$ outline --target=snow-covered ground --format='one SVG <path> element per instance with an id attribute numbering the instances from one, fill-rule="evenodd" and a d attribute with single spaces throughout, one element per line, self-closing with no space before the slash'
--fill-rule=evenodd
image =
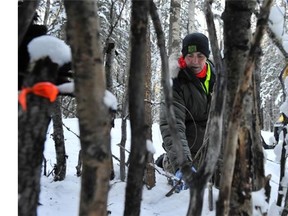
<path id="1" fill-rule="evenodd" d="M 78 216 L 80 185 L 81 178 L 76 176 L 76 167 L 78 159 L 78 152 L 80 148 L 80 143 L 78 137 L 64 127 L 65 135 L 65 140 L 66 154 L 68 155 L 67 164 L 67 174 L 64 181 L 54 182 L 52 174 L 48 177 L 43 175 L 41 179 L 41 188 L 40 201 L 41 205 L 38 208 L 38 216 Z M 167 178 L 163 175 L 156 172 L 156 186 L 149 191 L 145 186 L 143 189 L 143 199 L 141 205 L 141 216 L 176 216 L 186 215 L 189 201 L 189 190 L 182 191 L 178 194 L 174 194 L 170 197 L 164 196 L 171 188 L 167 183 Z M 108 200 L 108 208 L 112 215 L 118 216 L 123 215 L 124 209 L 126 182 L 121 182 L 119 176 L 119 163 L 114 158 L 115 179 L 111 181 L 111 187 Z M 266 175 L 272 174 L 272 178 L 270 183 L 272 188 L 270 202 L 268 207 L 269 211 L 268 216 L 278 216 L 280 208 L 276 206 L 277 194 L 279 178 L 279 161 L 276 160 L 276 156 L 273 149 L 265 150 L 265 154 L 267 158 L 265 165 Z M 52 125 L 50 125 L 48 131 L 46 145 L 44 154 L 47 161 L 48 172 L 52 170 L 55 163 L 56 164 L 54 142 L 50 135 L 53 131 Z M 119 158 L 119 146 L 117 146 L 121 139 L 121 119 L 116 119 L 115 124 L 115 128 L 112 129 L 111 133 L 112 153 Z M 161 145 L 162 140 L 158 124 L 153 124 L 153 141 L 156 152 L 153 159 L 155 159 L 164 152 Z M 213 187 L 214 207 L 214 211 L 208 210 L 208 199 L 207 190 L 205 191 L 202 215 L 209 216 L 215 215 L 215 203 L 218 198 L 218 190 Z M 64 119 L 64 124 L 74 133 L 78 134 L 78 120 L 74 118 L 72 119 Z M 269 132 L 261 132 L 266 142 L 273 142 L 273 135 Z M 130 145 L 130 128 L 128 128 L 127 148 L 129 151 Z M 254 201 L 262 202 L 256 192 L 253 196 Z"/>

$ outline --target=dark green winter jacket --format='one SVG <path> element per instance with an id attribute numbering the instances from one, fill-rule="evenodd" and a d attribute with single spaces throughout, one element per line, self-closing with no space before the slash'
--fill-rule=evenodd
<path id="1" fill-rule="evenodd" d="M 176 126 L 180 136 L 186 158 L 190 162 L 202 145 L 205 132 L 206 125 L 208 117 L 211 99 L 211 95 L 216 76 L 215 77 L 213 65 L 208 60 L 207 62 L 206 62 L 208 70 L 205 78 L 201 79 L 198 78 L 187 68 L 180 70 L 177 77 L 173 79 L 173 105 L 177 124 Z M 177 155 L 173 146 L 171 135 L 170 135 L 168 123 L 166 119 L 165 109 L 165 104 L 161 105 L 160 120 L 160 129 L 163 140 L 163 147 L 166 151 L 175 173 L 176 170 L 180 168 L 177 158 Z"/>

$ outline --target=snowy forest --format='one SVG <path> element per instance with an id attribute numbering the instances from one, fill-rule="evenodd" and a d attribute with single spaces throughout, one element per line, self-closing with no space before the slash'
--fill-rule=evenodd
<path id="1" fill-rule="evenodd" d="M 217 83 L 214 89 L 210 115 L 205 137 L 208 137 L 206 159 L 196 174 L 192 172 L 183 164 L 183 173 L 194 187 L 190 189 L 190 201 L 187 215 L 201 215 L 204 189 L 213 176 L 219 190 L 219 198 L 216 208 L 216 215 L 252 215 L 251 192 L 263 189 L 269 201 L 269 176 L 264 176 L 263 151 L 263 141 L 260 131 L 273 131 L 275 124 L 281 113 L 288 113 L 281 105 L 286 102 L 285 77 L 288 73 L 287 62 L 288 55 L 287 18 L 287 2 L 283 0 L 235 0 L 198 0 L 100 0 L 96 1 L 18 0 L 18 198 L 18 216 L 36 216 L 40 189 L 40 180 L 45 162 L 43 153 L 48 125 L 52 119 L 54 130 L 53 136 L 57 154 L 57 163 L 54 168 L 54 181 L 61 181 L 65 179 L 66 159 L 62 123 L 62 119 L 79 118 L 81 150 L 79 154 L 79 175 L 82 179 L 79 210 L 79 215 L 106 216 L 109 181 L 114 178 L 110 140 L 110 133 L 115 117 L 122 120 L 122 133 L 121 144 L 124 153 L 120 157 L 120 170 L 121 180 L 127 182 L 124 216 L 139 216 L 143 185 L 152 189 L 155 185 L 155 169 L 151 166 L 154 162 L 146 140 L 152 140 L 151 125 L 159 120 L 160 103 L 166 102 L 170 129 L 176 141 L 173 113 L 171 109 L 171 89 L 169 72 L 171 65 L 180 55 L 182 39 L 190 32 L 201 32 L 209 37 L 211 57 L 217 71 Z M 131 149 L 128 160 L 125 156 L 126 128 L 128 119 L 131 124 Z M 288 200 L 284 186 L 278 205 L 284 205 L 282 215 L 287 215 Z M 46 37 L 35 46 L 35 53 L 27 53 L 27 46 L 33 39 L 45 35 Z M 285 172 L 286 154 L 283 143 L 283 177 Z M 37 33 L 28 36 L 32 26 L 36 26 Z M 259 205 L 259 215 L 266 215 Z M 42 58 L 49 48 L 55 49 Z M 183 163 L 183 157 L 179 152 L 179 161 Z M 50 46 L 50 42 L 56 43 Z"/>

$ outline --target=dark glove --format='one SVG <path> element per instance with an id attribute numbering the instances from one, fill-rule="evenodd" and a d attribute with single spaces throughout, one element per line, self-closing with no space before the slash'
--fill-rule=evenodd
<path id="1" fill-rule="evenodd" d="M 175 179 L 173 181 L 173 187 L 175 187 L 176 185 L 175 192 L 178 193 L 182 190 L 187 190 L 189 187 L 188 186 L 182 178 L 183 178 L 183 175 L 179 168 L 175 174 Z M 192 172 L 196 172 L 196 169 L 192 166 L 191 168 Z"/>

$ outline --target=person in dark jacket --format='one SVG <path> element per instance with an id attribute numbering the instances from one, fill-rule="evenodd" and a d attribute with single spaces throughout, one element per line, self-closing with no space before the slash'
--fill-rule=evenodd
<path id="1" fill-rule="evenodd" d="M 204 144 L 203 142 L 211 101 L 211 95 L 216 77 L 214 73 L 213 64 L 208 60 L 210 52 L 208 39 L 203 33 L 193 33 L 187 35 L 182 42 L 182 55 L 178 60 L 178 72 L 174 78 L 173 76 L 173 104 L 176 120 L 176 126 L 178 130 L 186 159 L 191 163 L 191 169 L 196 171 L 199 166 L 202 148 Z M 162 105 L 160 115 L 160 129 L 163 140 L 163 147 L 167 154 L 162 155 L 162 158 L 157 159 L 156 164 L 165 170 L 173 174 L 178 178 L 182 178 L 182 174 L 180 170 L 180 165 L 178 162 L 176 149 L 173 145 L 172 138 L 170 133 L 165 111 L 165 105 Z"/>

